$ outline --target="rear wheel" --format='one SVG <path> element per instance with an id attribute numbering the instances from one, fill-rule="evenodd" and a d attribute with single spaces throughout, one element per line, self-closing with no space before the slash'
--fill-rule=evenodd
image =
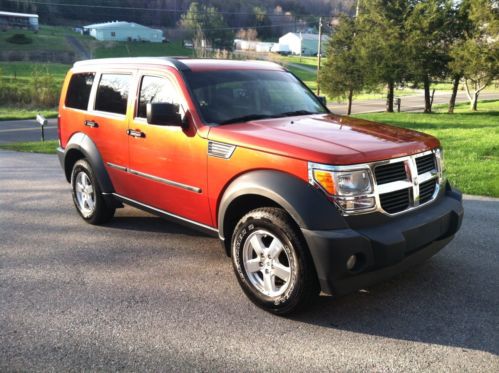
<path id="1" fill-rule="evenodd" d="M 107 205 L 102 195 L 94 173 L 90 165 L 84 158 L 76 162 L 72 171 L 71 180 L 73 199 L 76 208 L 81 217 L 88 223 L 96 225 L 102 224 L 107 222 L 114 216 L 115 208 Z"/>
<path id="2" fill-rule="evenodd" d="M 248 297 L 258 306 L 273 313 L 282 315 L 294 312 L 316 297 L 319 291 L 315 270 L 306 246 L 296 230 L 297 229 L 285 211 L 279 208 L 259 208 L 248 213 L 239 221 L 234 232 L 232 240 L 232 258 L 235 271 L 241 287 Z"/>

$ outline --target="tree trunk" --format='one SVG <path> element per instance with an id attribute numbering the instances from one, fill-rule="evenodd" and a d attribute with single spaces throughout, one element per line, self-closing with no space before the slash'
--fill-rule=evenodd
<path id="1" fill-rule="evenodd" d="M 348 100 L 348 104 L 347 115 L 349 115 L 351 114 L 352 102 L 353 93 L 353 89 L 350 89 L 349 91 Z"/>
<path id="2" fill-rule="evenodd" d="M 425 77 L 423 82 L 424 84 L 424 98 L 425 104 L 424 113 L 431 113 L 431 109 L 432 103 L 431 105 L 430 85 L 430 81 L 428 77 Z"/>
<path id="3" fill-rule="evenodd" d="M 387 95 L 386 112 L 394 112 L 394 83 L 395 82 L 392 81 L 388 82 L 388 91 Z"/>
<path id="4" fill-rule="evenodd" d="M 456 75 L 454 76 L 453 85 L 451 97 L 449 103 L 448 109 L 448 113 L 452 114 L 454 111 L 457 94 L 461 77 L 458 75 Z"/>
<path id="5" fill-rule="evenodd" d="M 477 106 L 479 93 L 477 92 L 476 91 L 473 95 L 473 98 L 471 110 L 473 111 L 477 111 Z"/>

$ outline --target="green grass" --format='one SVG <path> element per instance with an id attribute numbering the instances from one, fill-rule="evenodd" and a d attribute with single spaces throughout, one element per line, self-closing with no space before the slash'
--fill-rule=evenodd
<path id="1" fill-rule="evenodd" d="M 94 58 L 125 57 L 148 56 L 146 57 L 157 56 L 191 56 L 193 52 L 193 49 L 184 48 L 181 44 L 181 42 L 161 43 L 122 42 L 105 42 L 96 47 L 93 52 Z"/>
<path id="2" fill-rule="evenodd" d="M 73 33 L 69 28 L 52 26 L 40 26 L 40 30 L 36 33 L 32 31 L 15 29 L 0 32 L 0 50 L 9 51 L 29 51 L 36 50 L 59 51 L 71 51 L 73 50 L 67 42 L 65 38 L 65 34 Z M 28 38 L 32 39 L 32 43 L 28 44 L 18 44 L 10 43 L 5 40 L 15 34 L 23 34 Z"/>
<path id="3" fill-rule="evenodd" d="M 56 118 L 58 114 L 57 108 L 51 109 L 41 109 L 39 110 L 35 109 L 31 109 L 12 107 L 0 107 L 0 125 L 1 127 L 1 121 L 11 120 L 34 119 L 38 113 L 48 118 Z"/>
<path id="4" fill-rule="evenodd" d="M 0 149 L 10 150 L 22 152 L 40 153 L 49 154 L 55 154 L 58 146 L 58 140 L 50 140 L 52 141 L 38 142 L 23 142 L 7 144 L 0 144 Z"/>
<path id="5" fill-rule="evenodd" d="M 469 194 L 499 197 L 499 101 L 481 101 L 478 106 L 479 112 L 470 112 L 468 103 L 456 106 L 455 114 L 447 114 L 444 105 L 433 114 L 413 113 L 379 113 L 359 114 L 355 117 L 381 122 L 430 134 L 440 139 L 444 150 L 447 174 L 451 182 L 465 193 Z"/>
<path id="6" fill-rule="evenodd" d="M 70 67 L 70 65 L 55 63 L 47 63 L 25 62 L 9 62 L 1 61 L 0 64 L 1 77 L 4 79 L 18 79 L 31 78 L 34 70 L 37 69 L 43 71 L 48 71 L 57 81 L 62 81 Z"/>

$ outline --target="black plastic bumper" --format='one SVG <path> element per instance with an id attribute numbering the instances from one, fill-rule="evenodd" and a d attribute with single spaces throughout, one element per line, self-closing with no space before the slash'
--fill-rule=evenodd
<path id="1" fill-rule="evenodd" d="M 322 290 L 327 293 L 341 295 L 366 287 L 400 273 L 432 256 L 449 243 L 460 227 L 464 213 L 460 192 L 447 186 L 445 194 L 425 208 L 394 218 L 384 224 L 352 229 L 345 229 L 325 231 L 314 231 L 301 229 L 310 249 Z M 357 256 L 357 264 L 352 270 L 348 270 L 346 263 L 351 254 Z"/>

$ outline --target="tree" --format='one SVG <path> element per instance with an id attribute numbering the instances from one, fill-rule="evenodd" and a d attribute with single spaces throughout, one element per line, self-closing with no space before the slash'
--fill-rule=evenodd
<path id="1" fill-rule="evenodd" d="M 364 70 L 356 42 L 356 31 L 355 21 L 345 16 L 341 16 L 337 27 L 329 42 L 327 49 L 327 60 L 320 72 L 319 78 L 321 86 L 325 93 L 334 98 L 348 98 L 348 108 L 347 115 L 351 114 L 353 92 L 362 90 L 364 83 Z"/>
<path id="2" fill-rule="evenodd" d="M 368 86 L 372 85 L 387 84 L 387 101 L 386 112 L 393 112 L 394 93 L 395 85 L 404 82 L 407 76 L 407 63 L 404 39 L 404 23 L 411 5 L 407 0 L 370 0 L 362 2 L 357 19 L 358 19 L 359 35 L 358 39 L 359 47 L 359 53 L 364 62 L 362 64 L 365 69 L 365 81 Z"/>
<path id="3" fill-rule="evenodd" d="M 451 42 L 449 50 L 451 50 L 458 45 L 463 42 L 471 30 L 472 25 L 469 19 L 469 6 L 470 4 L 468 0 L 464 0 L 459 3 L 453 8 L 451 20 L 449 27 L 449 35 L 452 41 Z M 448 106 L 448 113 L 452 114 L 454 111 L 459 85 L 461 81 L 463 73 L 460 71 L 451 68 L 452 57 L 449 52 L 449 62 L 447 66 L 447 75 L 451 77 L 453 82 L 452 91 Z"/>
<path id="4" fill-rule="evenodd" d="M 424 90 L 425 106 L 424 113 L 431 113 L 433 99 L 430 93 L 430 87 L 434 78 L 443 78 L 447 72 L 447 66 L 450 58 L 448 54 L 449 44 L 452 41 L 449 34 L 452 17 L 452 4 L 451 0 L 428 0 L 417 3 L 409 13 L 404 25 L 406 30 L 405 44 L 407 56 L 407 64 L 411 79 L 417 83 L 423 83 Z"/>
<path id="5" fill-rule="evenodd" d="M 192 2 L 187 12 L 181 16 L 180 25 L 193 33 L 194 41 L 196 47 L 200 47 L 204 43 L 209 42 L 212 47 L 225 47 L 232 43 L 232 32 L 227 26 L 222 15 L 214 7 L 202 5 L 196 2 Z"/>
<path id="6" fill-rule="evenodd" d="M 470 0 L 469 19 L 472 25 L 469 31 L 463 40 L 454 45 L 450 53 L 452 60 L 449 65 L 454 72 L 463 75 L 467 95 L 470 102 L 471 110 L 476 111 L 480 92 L 490 84 L 493 80 L 499 76 L 499 20 L 493 0 Z"/>

